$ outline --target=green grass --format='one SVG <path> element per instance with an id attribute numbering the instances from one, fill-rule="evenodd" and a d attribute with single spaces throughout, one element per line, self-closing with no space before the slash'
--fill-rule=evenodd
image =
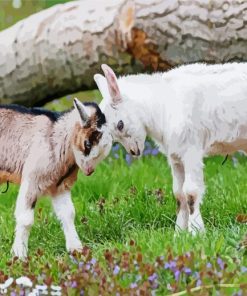
<path id="1" fill-rule="evenodd" d="M 104 266 L 104 252 L 108 249 L 112 250 L 116 248 L 121 251 L 131 251 L 129 242 L 132 238 L 139 247 L 145 261 L 153 262 L 157 256 L 167 256 L 168 249 L 172 250 L 174 256 L 181 255 L 188 251 L 192 251 L 199 256 L 197 260 L 204 256 L 211 258 L 220 256 L 228 262 L 236 258 L 241 266 L 247 266 L 247 259 L 243 252 L 237 251 L 236 247 L 246 231 L 246 226 L 235 221 L 238 213 L 247 213 L 247 206 L 246 175 L 247 165 L 243 157 L 239 157 L 239 163 L 235 169 L 230 160 L 223 167 L 221 164 L 222 158 L 215 158 L 205 161 L 205 179 L 207 186 L 207 190 L 202 208 L 202 214 L 206 223 L 207 234 L 203 236 L 193 237 L 185 232 L 178 236 L 174 236 L 174 225 L 176 208 L 171 189 L 171 179 L 170 170 L 164 157 L 160 156 L 148 156 L 136 161 L 130 166 L 126 164 L 123 158 L 117 159 L 110 157 L 99 165 L 93 176 L 85 177 L 80 173 L 79 178 L 72 190 L 73 201 L 76 209 L 76 226 L 83 243 L 92 250 L 92 256 L 98 258 Z M 58 282 L 63 276 L 59 270 L 58 262 L 69 262 L 69 257 L 66 252 L 63 234 L 59 224 L 52 211 L 49 198 L 43 198 L 38 202 L 36 208 L 35 223 L 32 229 L 29 244 L 29 253 L 31 257 L 29 270 L 38 276 L 44 265 L 49 261 L 50 267 L 50 273 L 53 278 L 54 282 Z M 11 261 L 10 250 L 13 239 L 14 225 L 13 212 L 18 188 L 12 184 L 8 193 L 1 195 L 0 206 L 0 270 L 9 275 L 10 267 L 5 263 Z M 26 272 L 21 264 L 17 263 L 11 266 L 11 275 L 17 277 Z M 36 257 L 37 248 L 44 250 L 44 255 Z M 156 189 L 162 189 L 162 198 L 157 194 Z"/>

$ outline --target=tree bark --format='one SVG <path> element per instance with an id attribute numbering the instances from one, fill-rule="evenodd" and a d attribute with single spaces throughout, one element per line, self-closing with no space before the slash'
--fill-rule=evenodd
<path id="1" fill-rule="evenodd" d="M 10 28 L 0 32 L 0 103 L 7 103 L 14 102 L 30 106 L 39 105 L 56 97 L 76 91 L 95 88 L 93 74 L 100 72 L 100 63 L 106 63 L 112 66 L 118 74 L 133 73 L 154 70 L 166 70 L 175 65 L 196 61 L 223 62 L 235 60 L 246 60 L 247 56 L 247 2 L 236 0 L 214 0 L 208 1 L 196 0 L 83 0 L 54 6 L 31 16 L 19 22 Z"/>

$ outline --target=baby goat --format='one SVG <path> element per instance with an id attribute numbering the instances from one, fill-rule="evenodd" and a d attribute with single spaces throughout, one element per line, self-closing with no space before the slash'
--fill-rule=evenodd
<path id="1" fill-rule="evenodd" d="M 188 229 L 192 232 L 203 231 L 204 226 L 199 207 L 204 193 L 203 166 L 203 156 L 219 154 L 226 155 L 239 150 L 247 151 L 247 63 L 231 63 L 222 65 L 214 65 L 198 64 L 182 66 L 168 72 L 149 75 L 131 75 L 117 79 L 111 68 L 106 65 L 101 65 L 105 76 L 95 74 L 95 80 L 103 97 L 100 107 L 106 116 L 111 133 L 115 141 L 122 143 L 127 150 L 134 155 L 138 155 L 143 151 L 145 138 L 148 134 L 159 146 L 161 151 L 167 155 L 172 170 L 173 180 L 173 189 L 178 205 L 178 212 L 176 224 L 178 229 Z"/>
<path id="2" fill-rule="evenodd" d="M 12 250 L 15 255 L 21 258 L 26 257 L 27 252 L 29 232 L 34 220 L 34 208 L 38 197 L 42 195 L 52 195 L 52 201 L 55 212 L 63 227 L 66 240 L 66 247 L 68 251 L 78 250 L 82 246 L 75 228 L 74 221 L 75 210 L 71 198 L 70 189 L 77 177 L 78 167 L 83 170 L 86 175 L 90 175 L 98 162 L 104 158 L 110 151 L 112 139 L 109 133 L 105 132 L 106 121 L 104 115 L 96 103 L 82 103 L 75 99 L 73 109 L 60 113 L 48 111 L 37 108 L 29 109 L 15 105 L 0 105 L 0 183 L 9 182 L 20 184 L 20 188 L 17 200 L 15 212 L 16 223 L 15 238 Z"/>

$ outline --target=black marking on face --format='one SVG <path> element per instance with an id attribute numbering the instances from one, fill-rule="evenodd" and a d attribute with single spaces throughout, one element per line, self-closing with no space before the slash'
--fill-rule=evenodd
<path id="1" fill-rule="evenodd" d="M 96 117 L 97 127 L 100 128 L 106 123 L 106 119 L 104 114 L 96 103 L 92 102 L 86 102 L 82 104 L 86 106 L 93 107 L 96 111 L 95 113 Z"/>
<path id="2" fill-rule="evenodd" d="M 98 145 L 101 138 L 103 134 L 101 133 L 103 132 L 100 132 L 96 130 L 94 131 L 90 134 L 88 139 L 84 141 L 84 155 L 87 156 L 90 154 L 92 147 Z"/>

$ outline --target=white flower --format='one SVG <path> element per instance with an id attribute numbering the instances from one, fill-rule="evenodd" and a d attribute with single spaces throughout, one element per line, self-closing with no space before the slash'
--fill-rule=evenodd
<path id="1" fill-rule="evenodd" d="M 47 285 L 36 285 L 35 288 L 39 290 L 43 290 L 41 291 L 47 290 Z"/>
<path id="2" fill-rule="evenodd" d="M 34 290 L 27 295 L 30 296 L 38 296 L 39 294 L 38 290 L 36 289 L 32 289 Z"/>
<path id="3" fill-rule="evenodd" d="M 52 291 L 49 293 L 53 296 L 60 296 L 63 294 L 59 291 Z"/>
<path id="4" fill-rule="evenodd" d="M 33 285 L 31 281 L 28 277 L 22 276 L 24 277 L 21 277 L 17 279 L 16 280 L 16 284 L 18 285 L 22 285 L 28 287 L 32 287 L 32 285 Z"/>
<path id="5" fill-rule="evenodd" d="M 4 289 L 3 290 L 7 288 L 13 283 L 14 279 L 12 278 L 8 278 L 10 279 L 7 279 L 4 283 L 0 284 L 0 289 Z"/>
<path id="6" fill-rule="evenodd" d="M 61 291 L 62 288 L 59 286 L 51 285 L 51 289 L 57 291 Z"/>

